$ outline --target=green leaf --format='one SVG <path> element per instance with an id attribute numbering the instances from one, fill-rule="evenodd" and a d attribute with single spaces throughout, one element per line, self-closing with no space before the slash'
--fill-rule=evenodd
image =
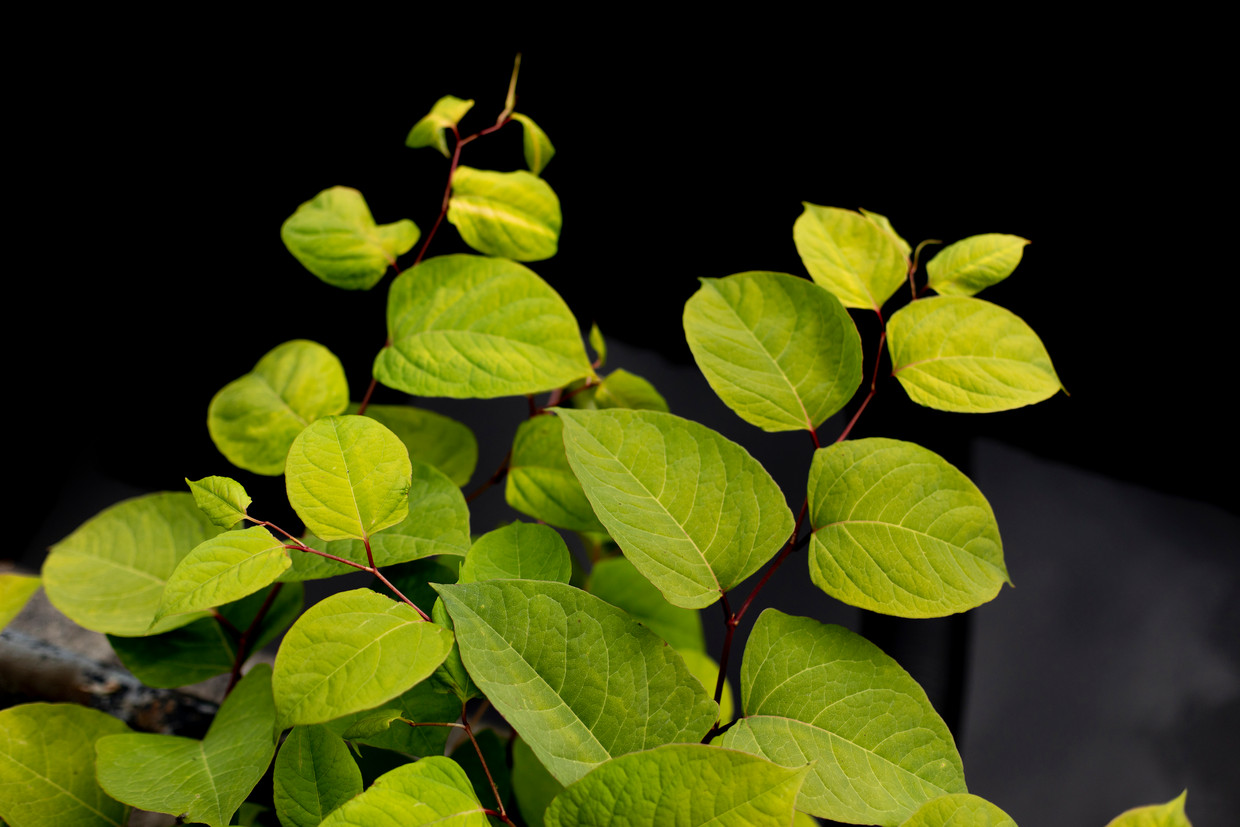
<path id="1" fill-rule="evenodd" d="M 555 154 L 555 149 L 546 133 L 529 117 L 521 113 L 513 112 L 511 118 L 520 123 L 523 129 L 523 151 L 526 164 L 533 175 L 538 176 Z"/>
<path id="2" fill-rule="evenodd" d="M 537 416 L 524 421 L 518 427 L 510 458 L 505 491 L 506 502 L 514 509 L 551 525 L 576 531 L 604 531 L 569 464 L 564 445 L 562 420 L 551 416 Z"/>
<path id="3" fill-rule="evenodd" d="M 385 730 L 364 734 L 353 733 L 348 739 L 358 744 L 392 751 L 414 758 L 443 754 L 451 728 L 436 726 L 412 727 L 393 718 L 394 723 Z M 428 722 L 446 723 L 458 721 L 461 711 L 461 702 L 451 695 L 445 694 L 428 680 L 416 685 L 396 698 L 383 704 L 384 708 L 400 709 L 402 718 L 419 723 Z M 334 733 L 341 736 L 353 728 L 355 724 L 376 714 L 376 710 L 363 710 L 333 720 L 323 725 Z"/>
<path id="4" fill-rule="evenodd" d="M 860 213 L 890 234 L 895 240 L 900 251 L 906 258 L 909 257 L 913 250 L 912 246 L 894 230 L 893 226 L 887 217 L 879 213 L 860 208 Z"/>
<path id="5" fill-rule="evenodd" d="M 223 528 L 230 528 L 246 517 L 246 510 L 252 501 L 242 485 L 231 478 L 220 476 L 210 476 L 197 481 L 186 480 L 197 505 L 213 523 Z"/>
<path id="6" fill-rule="evenodd" d="M 283 827 L 317 827 L 328 814 L 363 790 L 362 774 L 343 740 L 322 726 L 299 726 L 292 730 L 276 757 L 273 783 L 276 812 Z"/>
<path id="7" fill-rule="evenodd" d="M 699 741 L 713 723 L 719 710 L 673 649 L 620 610 L 587 593 L 560 583 L 536 581 L 501 580 L 470 584 L 436 586 L 456 625 L 461 656 L 470 674 L 501 715 L 525 738 L 541 761 L 561 783 L 569 784 L 611 757 L 675 741 Z"/>
<path id="8" fill-rule="evenodd" d="M 281 344 L 262 357 L 252 372 L 228 384 L 213 397 L 208 410 L 208 430 L 217 448 L 234 465 L 258 474 L 277 476 L 284 472 L 286 455 L 296 436 L 310 423 L 321 417 L 342 412 L 348 404 L 348 387 L 341 362 L 326 347 L 307 340 L 295 340 Z"/>
<path id="9" fill-rule="evenodd" d="M 691 673 L 702 685 L 707 694 L 713 697 L 719 672 L 719 664 L 702 650 L 687 649 L 679 651 Z M 719 721 L 726 724 L 734 718 L 734 701 L 730 682 L 725 678 L 719 704 Z"/>
<path id="10" fill-rule="evenodd" d="M 74 704 L 31 703 L 0 710 L 0 818 L 13 827 L 120 827 L 128 822 L 128 807 L 105 794 L 96 781 L 95 743 L 100 737 L 130 731 L 123 722 L 101 712 Z"/>
<path id="11" fill-rule="evenodd" d="M 434 104 L 430 113 L 422 118 L 413 126 L 406 139 L 406 146 L 413 148 L 432 146 L 439 150 L 445 157 L 450 157 L 445 130 L 456 126 L 464 115 L 471 109 L 474 103 L 473 99 L 463 100 L 449 95 L 441 98 Z"/>
<path id="12" fill-rule="evenodd" d="M 607 357 L 607 347 L 606 342 L 597 323 L 592 323 L 588 336 L 589 342 L 596 355 L 597 367 L 601 368 L 606 365 Z"/>
<path id="13" fill-rule="evenodd" d="M 471 782 L 476 796 L 480 801 L 495 802 L 497 791 L 500 801 L 507 802 L 511 793 L 511 783 L 507 760 L 506 747 L 493 729 L 487 729 L 475 733 L 475 739 L 486 763 L 485 769 L 474 745 L 468 738 L 457 745 L 451 756 L 465 771 Z M 497 790 L 492 791 L 487 774 L 488 769 Z"/>
<path id="14" fill-rule="evenodd" d="M 701 279 L 702 286 L 685 305 L 684 324 L 687 340 L 698 366 L 721 400 L 744 420 L 769 432 L 805 429 L 813 431 L 851 399 L 862 379 L 862 349 L 859 335 L 846 310 L 831 293 L 806 280 L 779 273 L 747 272 L 720 279 Z"/>
<path id="15" fill-rule="evenodd" d="M 1021 261 L 1024 247 L 1031 242 L 1018 236 L 992 233 L 969 237 L 944 248 L 926 264 L 929 286 L 942 295 L 972 296 L 984 289 L 1007 278 Z"/>
<path id="16" fill-rule="evenodd" d="M 669 408 L 665 400 L 648 380 L 622 369 L 617 369 L 607 376 L 595 387 L 593 395 L 594 406 L 598 409 L 620 408 L 668 412 Z"/>
<path id="17" fill-rule="evenodd" d="M 673 744 L 616 758 L 598 767 L 558 795 L 544 814 L 547 827 L 624 824 L 630 827 L 717 825 L 721 827 L 786 827 L 791 823 L 797 794 L 809 768 L 787 769 L 755 755 L 699 744 Z"/>
<path id="18" fill-rule="evenodd" d="M 1017 827 L 1015 821 L 995 805 L 977 796 L 966 793 L 956 793 L 935 798 L 922 805 L 901 827 Z"/>
<path id="19" fill-rule="evenodd" d="M 877 612 L 905 617 L 939 617 L 971 609 L 994 598 L 1007 578 L 998 526 L 986 498 L 965 475 L 934 453 L 916 444 L 888 439 L 874 438 L 838 443 L 815 452 L 808 483 L 809 516 L 814 533 L 810 543 L 810 573 L 819 588 L 844 603 Z"/>
<path id="20" fill-rule="evenodd" d="M 300 205 L 281 227 L 281 238 L 289 252 L 304 266 L 321 280 L 335 287 L 354 290 L 369 290 L 382 279 L 389 266 L 395 266 L 397 258 L 411 249 L 420 238 L 420 229 L 408 219 L 377 226 L 361 193 L 353 188 L 337 186 L 322 191 L 314 198 Z"/>
<path id="21" fill-rule="evenodd" d="M 451 825 L 455 827 L 488 827 L 483 807 L 474 794 L 469 780 L 462 768 L 450 759 L 442 756 L 432 756 L 397 768 L 379 777 L 370 788 L 341 806 L 322 822 L 322 827 L 373 827 L 383 826 L 416 827 L 423 825 Z"/>
<path id="22" fill-rule="evenodd" d="M 378 736 L 390 729 L 393 723 L 402 719 L 404 714 L 400 708 L 394 707 L 386 707 L 381 709 L 362 713 L 344 731 L 340 737 L 347 740 L 361 739 Z"/>
<path id="23" fill-rule="evenodd" d="M 503 257 L 519 261 L 538 261 L 556 255 L 562 222 L 559 199 L 549 185 L 534 174 L 523 171 L 502 173 L 458 166 L 453 175 L 447 220 L 457 228 L 466 244 L 484 255 Z"/>
<path id="24" fill-rule="evenodd" d="M 370 537 L 371 550 L 377 566 L 382 567 L 413 561 L 433 555 L 465 555 L 470 548 L 469 511 L 463 495 L 454 483 L 430 465 L 417 462 L 412 463 L 408 501 L 408 514 L 403 521 Z M 356 569 L 321 556 L 302 552 L 292 552 L 293 567 L 283 577 L 287 580 L 303 580 L 323 578 L 352 572 Z M 364 542 L 360 540 L 340 540 L 325 542 L 318 538 L 306 538 L 309 546 L 341 558 L 368 565 Z"/>
<path id="25" fill-rule="evenodd" d="M 398 436 L 407 448 L 411 461 L 427 463 L 435 467 L 460 487 L 468 483 L 476 467 L 478 452 L 477 441 L 472 431 L 462 423 L 432 411 L 406 406 L 371 405 L 366 408 L 366 415 L 378 421 Z M 348 413 L 356 413 L 356 405 L 350 405 Z"/>
<path id="26" fill-rule="evenodd" d="M 1164 804 L 1149 805 L 1128 810 L 1109 822 L 1107 827 L 1192 827 L 1185 810 L 1187 792 L 1186 790 L 1174 799 Z"/>
<path id="27" fill-rule="evenodd" d="M 878 311 L 906 279 L 908 264 L 896 237 L 881 225 L 858 213 L 848 210 L 804 203 L 805 210 L 794 224 L 794 241 L 800 257 L 814 281 L 834 294 L 844 306 Z"/>
<path id="28" fill-rule="evenodd" d="M 191 614 L 171 617 L 151 626 L 168 578 L 186 555 L 202 542 L 221 532 L 199 509 L 189 493 L 157 493 L 126 500 L 102 511 L 53 547 L 42 568 L 44 588 L 51 603 L 74 622 L 93 631 L 124 636 L 155 634 L 188 624 L 197 618 Z"/>
<path id="29" fill-rule="evenodd" d="M 146 734 L 109 735 L 97 742 L 99 783 L 111 795 L 138 808 L 173 815 L 184 815 L 186 820 L 206 823 L 212 827 L 227 827 L 236 811 L 264 775 L 275 753 L 275 711 L 272 701 L 270 668 L 262 664 L 254 667 L 228 696 L 202 741 L 175 736 Z"/>
<path id="30" fill-rule="evenodd" d="M 691 650 L 705 653 L 704 633 L 700 614 L 697 610 L 681 608 L 668 602 L 654 585 L 648 580 L 626 558 L 617 556 L 601 560 L 595 564 L 590 574 L 588 592 L 623 610 L 682 653 Z M 713 683 L 709 688 L 713 697 Z"/>
<path id="31" fill-rule="evenodd" d="M 446 688 L 450 692 L 463 704 L 474 698 L 482 698 L 483 694 L 466 669 L 460 655 L 459 643 L 454 643 L 453 648 L 443 663 L 437 670 L 433 679 L 435 683 Z M 432 610 L 432 618 L 437 624 L 455 632 L 455 625 L 441 598 L 436 598 Z"/>
<path id="32" fill-rule="evenodd" d="M 407 450 L 397 436 L 375 420 L 357 416 L 333 416 L 315 421 L 296 438 L 289 452 L 286 470 L 287 491 L 290 503 L 309 531 L 324 540 L 368 539 L 372 534 L 399 523 L 408 516 L 408 495 L 412 470 Z"/>
<path id="33" fill-rule="evenodd" d="M 562 537 L 550 526 L 520 522 L 516 522 L 483 535 L 474 543 L 461 568 L 458 582 L 465 583 L 496 579 L 515 579 L 555 581 L 568 584 L 572 571 L 571 554 Z"/>
<path id="34" fill-rule="evenodd" d="M 934 297 L 913 302 L 891 316 L 887 329 L 894 374 L 914 402 L 940 410 L 972 413 L 1008 410 L 1039 402 L 1053 396 L 1062 387 L 1047 352 L 1039 338 L 1026 323 L 1010 311 L 979 299 L 963 297 Z"/>
<path id="35" fill-rule="evenodd" d="M 0 574 L 0 629 L 2 629 L 18 615 L 29 600 L 37 591 L 41 584 L 40 578 L 36 576 L 13 574 Z"/>
<path id="36" fill-rule="evenodd" d="M 564 788 L 544 767 L 524 739 L 518 737 L 512 741 L 512 758 L 511 781 L 519 811 L 522 817 L 530 827 L 543 827 L 545 811 L 552 801 Z"/>
<path id="37" fill-rule="evenodd" d="M 291 564 L 284 542 L 276 538 L 265 527 L 255 526 L 244 530 L 231 531 L 204 541 L 186 556 L 169 577 L 160 605 L 155 616 L 156 622 L 169 615 L 204 611 L 235 601 L 260 590 L 274 582 Z"/>
<path id="38" fill-rule="evenodd" d="M 960 758 L 949 731 L 918 684 L 897 664 L 865 639 L 842 628 L 768 609 L 761 614 L 747 643 L 742 666 L 741 691 L 745 716 L 724 734 L 722 745 L 764 756 L 788 768 L 814 764 L 798 797 L 797 808 L 817 816 L 851 823 L 897 825 L 926 801 L 943 794 L 966 791 Z"/>
<path id="39" fill-rule="evenodd" d="M 357 711 L 371 709 L 392 699 L 431 675 L 451 649 L 452 633 L 420 618 L 414 610 L 365 588 L 331 595 L 305 612 L 288 632 L 276 656 L 273 688 L 281 729 L 295 725 L 321 723 Z"/>
<path id="40" fill-rule="evenodd" d="M 686 608 L 705 608 L 761 567 L 787 541 L 795 523 L 777 483 L 745 449 L 702 425 L 666 413 L 628 410 L 582 411 L 555 409 L 564 424 L 564 440 L 569 462 L 600 520 L 631 562 L 674 604 Z"/>
<path id="41" fill-rule="evenodd" d="M 374 363 L 375 376 L 387 386 L 416 395 L 461 398 L 488 398 L 544 392 L 592 374 L 575 318 L 561 297 L 536 274 L 516 262 L 466 255 L 454 255 L 430 259 L 404 272 L 391 286 L 387 314 L 390 345 L 382 350 Z"/>

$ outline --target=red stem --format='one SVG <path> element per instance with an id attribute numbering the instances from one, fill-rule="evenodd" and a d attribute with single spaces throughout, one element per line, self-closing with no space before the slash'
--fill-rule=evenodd
<path id="1" fill-rule="evenodd" d="M 241 667 L 248 656 L 247 652 L 252 634 L 256 631 L 283 587 L 284 583 L 276 583 L 269 593 L 250 624 L 241 635 L 239 642 L 230 677 L 230 681 L 225 693 L 226 698 L 239 681 Z"/>
<path id="2" fill-rule="evenodd" d="M 721 654 L 719 671 L 714 694 L 714 699 L 717 704 L 721 701 L 723 687 L 726 679 L 727 667 L 735 629 L 739 622 L 739 617 L 732 613 L 726 593 L 721 593 L 721 606 L 723 610 L 725 623 L 725 637 Z"/>
<path id="3" fill-rule="evenodd" d="M 465 707 L 463 703 L 461 717 L 463 722 L 462 726 L 472 743 L 478 756 L 497 802 L 499 817 L 507 823 L 511 824 L 507 816 L 497 787 L 478 743 L 475 738 L 469 721 L 465 714 Z"/>
<path id="4" fill-rule="evenodd" d="M 885 326 L 881 334 L 875 360 L 875 364 L 869 391 L 862 403 L 836 441 L 838 443 L 846 439 L 850 432 L 876 392 L 878 374 L 886 339 Z"/>
<path id="5" fill-rule="evenodd" d="M 797 538 L 808 507 L 808 496 L 802 505 L 795 523 L 793 531 L 788 542 L 761 579 L 751 591 L 749 595 L 735 615 L 738 622 L 745 614 L 759 592 L 787 557 L 798 548 Z"/>

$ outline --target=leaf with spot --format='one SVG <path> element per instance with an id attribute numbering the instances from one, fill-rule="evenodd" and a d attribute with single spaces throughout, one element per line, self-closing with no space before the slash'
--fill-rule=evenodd
<path id="1" fill-rule="evenodd" d="M 560 203 L 554 191 L 544 180 L 529 172 L 519 171 L 502 173 L 458 166 L 453 174 L 447 220 L 457 228 L 466 244 L 484 255 L 503 257 L 517 261 L 537 261 L 551 258 L 557 251 L 562 222 Z"/>
<path id="2" fill-rule="evenodd" d="M 992 233 L 969 237 L 945 247 L 926 264 L 929 286 L 941 295 L 972 296 L 984 289 L 1007 278 L 1021 261 L 1024 247 L 1030 243 L 1027 239 L 1012 235 Z"/>
<path id="3" fill-rule="evenodd" d="M 282 745 L 276 758 L 273 781 L 276 813 L 283 827 L 317 827 L 330 812 L 363 791 L 362 775 L 347 746 L 341 738 L 321 725 L 295 727 Z"/>
<path id="4" fill-rule="evenodd" d="M 804 211 L 794 224 L 794 240 L 798 253 L 814 281 L 834 294 L 844 306 L 878 311 L 906 279 L 908 264 L 897 237 L 880 223 L 854 211 L 831 207 L 824 207 L 806 203 Z"/>
<path id="5" fill-rule="evenodd" d="M 459 122 L 475 103 L 472 99 L 466 100 L 447 95 L 437 100 L 429 113 L 418 121 L 411 129 L 406 138 L 406 146 L 412 148 L 433 147 L 446 157 L 450 157 L 445 130 L 456 127 Z"/>

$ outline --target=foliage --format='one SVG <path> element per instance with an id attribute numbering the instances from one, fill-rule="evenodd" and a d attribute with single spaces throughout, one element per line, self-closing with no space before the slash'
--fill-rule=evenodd
<path id="1" fill-rule="evenodd" d="M 847 439 L 877 391 L 885 363 L 914 403 L 944 411 L 990 413 L 1043 401 L 1062 389 L 1046 348 L 1018 315 L 974 296 L 1014 272 L 1027 240 L 990 232 L 950 244 L 929 260 L 919 288 L 920 255 L 880 213 L 806 204 L 792 235 L 808 276 L 759 271 L 705 279 L 684 310 L 684 334 L 706 381 L 740 419 L 767 432 L 807 431 L 814 447 L 805 492 L 784 492 L 745 447 L 673 412 L 650 381 L 606 363 L 607 343 L 596 326 L 587 335 L 555 289 L 524 264 L 556 255 L 562 220 L 558 196 L 542 176 L 555 151 L 545 131 L 515 107 L 515 68 L 505 106 L 493 125 L 461 135 L 474 101 L 445 96 L 409 131 L 407 146 L 435 148 L 450 160 L 439 221 L 425 234 L 407 218 L 378 225 L 358 190 L 333 186 L 295 209 L 280 232 L 289 252 L 320 280 L 346 290 L 372 290 L 392 269 L 385 332 L 365 397 L 350 404 L 344 365 L 321 343 L 284 342 L 214 396 L 206 410 L 210 434 L 224 458 L 248 473 L 283 477 L 300 526 L 274 525 L 238 479 L 215 475 L 110 507 L 54 546 L 41 575 L 49 600 L 75 623 L 107 634 L 122 661 L 145 682 L 164 687 L 230 673 L 229 694 L 203 740 L 134 732 L 106 714 L 67 705 L 29 704 L 0 712 L 0 813 L 9 825 L 121 824 L 134 806 L 224 827 L 251 801 L 274 800 L 274 818 L 287 827 L 358 824 L 806 824 L 811 816 L 867 825 L 1012 824 L 998 807 L 968 793 L 965 770 L 949 729 L 910 674 L 870 642 L 847 629 L 769 609 L 738 637 L 754 598 L 781 565 L 803 565 L 822 592 L 846 604 L 905 618 L 943 617 L 994 600 L 1008 579 L 999 528 L 982 491 L 931 449 L 889 438 Z M 466 398 L 529 397 L 530 419 L 517 425 L 512 450 L 486 482 L 465 496 L 479 451 L 466 426 L 418 407 L 369 404 L 378 384 L 414 396 Z M 463 147 L 518 122 L 528 171 L 487 171 L 460 164 Z M 506 476 L 505 500 L 523 519 L 506 526 L 471 526 L 469 504 Z M 356 571 L 372 574 L 375 587 L 339 591 L 303 611 L 302 582 Z M 1187 824 L 1182 797 L 1161 808 L 1132 811 L 1114 823 Z M 424 256 L 445 218 L 478 255 Z M 17 613 L 37 581 L 0 578 L 0 618 Z M 724 620 L 723 649 L 707 654 L 699 610 L 720 603 Z M 725 676 L 733 648 L 743 647 L 738 719 Z M 880 334 L 867 353 L 850 311 L 875 315 Z M 822 445 L 818 429 L 851 405 L 851 418 L 833 443 Z M 244 664 L 283 631 L 273 668 Z M 590 560 L 576 560 L 563 537 L 579 540 Z M 907 284 L 910 301 L 892 313 L 888 304 Z M 479 715 L 490 707 L 503 721 L 485 730 Z M 271 787 L 258 787 L 275 759 Z M 746 595 L 735 591 L 763 571 Z"/>

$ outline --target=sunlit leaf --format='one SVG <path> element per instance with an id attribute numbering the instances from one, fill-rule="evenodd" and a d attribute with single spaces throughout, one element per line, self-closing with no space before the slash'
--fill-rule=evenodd
<path id="1" fill-rule="evenodd" d="M 467 255 L 454 255 L 430 259 L 403 273 L 391 286 L 387 318 L 391 346 L 383 349 L 375 360 L 375 376 L 386 385 L 415 395 L 463 398 L 487 398 L 538 393 L 560 387 L 592 373 L 575 319 L 561 297 L 549 285 L 526 267 L 511 261 Z"/>
<path id="2" fill-rule="evenodd" d="M 564 423 L 564 441 L 569 461 L 599 519 L 630 560 L 673 604 L 691 609 L 708 606 L 763 565 L 788 540 L 794 522 L 781 491 L 767 472 L 745 449 L 700 424 L 665 413 L 616 409 L 597 411 L 555 410 Z"/>
<path id="3" fill-rule="evenodd" d="M 440 98 L 434 105 L 431 111 L 413 126 L 406 139 L 406 146 L 413 148 L 433 146 L 447 158 L 450 154 L 447 143 L 445 130 L 455 127 L 474 104 L 474 100 L 463 100 L 450 95 Z"/>
<path id="4" fill-rule="evenodd" d="M 682 608 L 669 603 L 652 583 L 648 580 L 626 558 L 618 556 L 600 560 L 590 572 L 588 591 L 609 603 L 622 609 L 682 653 L 688 650 L 705 652 L 705 641 L 701 617 L 697 610 Z M 713 684 L 708 688 L 713 695 Z"/>
<path id="5" fill-rule="evenodd" d="M 1028 240 L 1012 235 L 991 233 L 969 237 L 944 248 L 926 264 L 929 286 L 943 295 L 972 296 L 987 287 L 1006 279 L 1021 261 L 1024 247 L 1029 244 Z"/>
<path id="6" fill-rule="evenodd" d="M 720 398 L 742 419 L 767 431 L 814 430 L 850 400 L 861 382 L 862 348 L 857 330 L 844 307 L 831 293 L 806 280 L 779 273 L 747 272 L 720 279 L 701 279 L 702 286 L 686 304 L 684 314 L 685 335 L 699 368 Z"/>
<path id="7" fill-rule="evenodd" d="M 228 384 L 212 398 L 208 412 L 208 430 L 217 448 L 234 465 L 255 473 L 275 476 L 284 472 L 286 455 L 296 436 L 308 425 L 320 417 L 341 413 L 348 404 L 348 387 L 341 362 L 326 347 L 306 340 L 295 340 L 281 344 L 262 357 L 252 372 Z"/>
<path id="8" fill-rule="evenodd" d="M 470 782 L 463 769 L 450 759 L 442 756 L 432 756 L 397 768 L 381 776 L 366 790 L 337 809 L 322 822 L 322 827 L 418 827 L 422 825 L 451 825 L 455 827 L 487 827 L 488 823 L 482 805 L 475 796 Z"/>
<path id="9" fill-rule="evenodd" d="M 1174 799 L 1165 803 L 1134 808 L 1123 813 L 1108 823 L 1107 827 L 1192 827 L 1185 810 L 1187 792 L 1186 790 Z"/>
<path id="10" fill-rule="evenodd" d="M 526 171 L 498 172 L 481 170 L 459 165 L 453 175 L 447 220 L 457 228 L 466 244 L 484 255 L 498 256 L 519 261 L 538 261 L 556 255 L 562 220 L 559 200 L 552 188 L 542 179 Z"/>
<path id="11" fill-rule="evenodd" d="M 563 422 L 553 416 L 538 416 L 526 420 L 519 425 L 514 440 L 505 487 L 506 502 L 514 509 L 551 525 L 576 531 L 605 531 L 569 464 L 563 441 Z"/>
<path id="12" fill-rule="evenodd" d="M 130 731 L 123 722 L 104 713 L 75 704 L 30 703 L 0 709 L 0 818 L 13 827 L 121 827 L 128 822 L 128 807 L 105 794 L 96 781 L 95 744 L 100 737 Z"/>
<path id="13" fill-rule="evenodd" d="M 606 341 L 600 329 L 596 323 L 592 323 L 588 336 L 589 342 L 596 355 L 597 367 L 601 368 L 606 365 L 607 357 L 607 346 Z"/>
<path id="14" fill-rule="evenodd" d="M 342 804 L 362 792 L 363 786 L 361 772 L 343 740 L 322 726 L 301 726 L 293 728 L 276 757 L 273 783 L 276 812 L 283 827 L 317 827 L 325 817 Z"/>
<path id="15" fill-rule="evenodd" d="M 304 266 L 321 280 L 336 287 L 359 290 L 369 289 L 379 282 L 390 266 L 395 266 L 397 258 L 411 249 L 421 235 L 418 227 L 408 219 L 377 226 L 361 193 L 352 188 L 337 186 L 322 191 L 314 198 L 300 205 L 281 227 L 281 237 L 287 249 Z"/>
<path id="16" fill-rule="evenodd" d="M 497 580 L 480 583 L 436 586 L 456 624 L 461 655 L 470 674 L 495 707 L 530 745 L 542 763 L 562 783 L 572 783 L 598 764 L 614 756 L 671 742 L 700 740 L 713 723 L 719 710 L 673 649 L 620 610 L 591 595 L 564 584 L 538 581 Z"/>
<path id="17" fill-rule="evenodd" d="M 878 310 L 906 279 L 908 265 L 896 236 L 878 223 L 858 213 L 840 208 L 819 206 L 805 203 L 805 210 L 794 224 L 794 239 L 799 255 L 814 281 L 834 294 L 845 307 Z"/>
<path id="18" fill-rule="evenodd" d="M 895 231 L 893 226 L 888 218 L 884 215 L 863 208 L 859 208 L 860 213 L 889 233 L 895 239 L 900 250 L 905 257 L 909 257 L 913 250 L 910 244 Z"/>
<path id="19" fill-rule="evenodd" d="M 371 405 L 366 408 L 366 415 L 378 421 L 398 436 L 408 449 L 410 459 L 415 463 L 420 462 L 432 465 L 453 481 L 458 487 L 466 485 L 474 472 L 478 455 L 477 441 L 472 431 L 464 424 L 435 412 L 409 406 Z M 357 407 L 350 404 L 349 413 L 356 413 Z"/>
<path id="20" fill-rule="evenodd" d="M 862 637 L 839 627 L 766 609 L 759 618 L 746 645 L 741 676 L 743 718 L 724 734 L 721 745 L 761 755 L 789 768 L 814 763 L 798 797 L 797 808 L 821 817 L 860 824 L 898 825 L 926 801 L 945 793 L 966 792 L 960 758 L 947 728 L 920 687 L 899 665 Z"/>
<path id="21" fill-rule="evenodd" d="M 521 522 L 516 522 L 485 534 L 474 543 L 461 568 L 458 582 L 466 583 L 495 579 L 547 580 L 568 583 L 571 575 L 571 554 L 562 537 L 550 526 Z"/>
<path id="22" fill-rule="evenodd" d="M 1031 328 L 1012 312 L 979 299 L 963 297 L 934 297 L 914 302 L 892 315 L 887 328 L 894 374 L 914 402 L 935 409 L 970 413 L 1002 411 L 1036 403 L 1053 396 L 1062 387 L 1045 347 Z"/>
<path id="23" fill-rule="evenodd" d="M 956 793 L 935 798 L 922 805 L 901 827 L 1017 827 L 1015 821 L 995 805 L 977 796 L 966 793 Z"/>
<path id="24" fill-rule="evenodd" d="M 532 119 L 525 115 L 514 111 L 511 117 L 522 125 L 523 131 L 523 146 L 524 158 L 529 169 L 534 175 L 539 175 L 554 155 L 555 149 L 547 135 Z"/>
<path id="25" fill-rule="evenodd" d="M 35 576 L 16 574 L 0 574 L 0 629 L 2 629 L 19 614 L 28 601 L 37 591 L 41 584 L 40 578 Z"/>
<path id="26" fill-rule="evenodd" d="M 242 485 L 231 478 L 219 476 L 211 476 L 195 481 L 185 478 L 198 506 L 213 523 L 228 529 L 246 517 L 246 510 L 252 501 Z"/>
<path id="27" fill-rule="evenodd" d="M 205 611 L 242 598 L 270 585 L 291 565 L 284 541 L 278 539 L 260 525 L 246 529 L 228 532 L 204 541 L 180 562 L 168 579 L 155 621 L 169 615 Z"/>
<path id="28" fill-rule="evenodd" d="M 130 499 L 105 509 L 51 548 L 42 570 L 45 592 L 53 605 L 77 624 L 93 631 L 124 636 L 154 635 L 189 623 L 198 618 L 190 614 L 170 617 L 151 627 L 168 579 L 181 560 L 202 542 L 221 532 L 197 506 L 189 493 L 158 493 Z"/>

